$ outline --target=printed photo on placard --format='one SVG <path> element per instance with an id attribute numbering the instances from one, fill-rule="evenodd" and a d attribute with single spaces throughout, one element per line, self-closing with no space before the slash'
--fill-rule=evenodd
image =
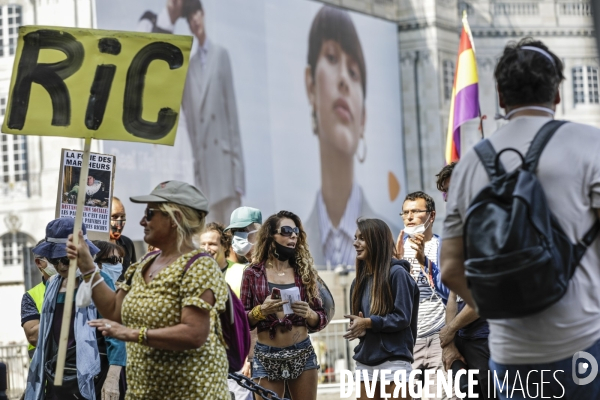
<path id="1" fill-rule="evenodd" d="M 89 235 L 96 236 L 93 232 L 99 233 L 103 236 L 108 236 L 110 225 L 110 210 L 113 190 L 115 157 L 110 155 L 91 153 L 90 157 L 89 170 L 87 175 L 85 188 L 81 189 L 79 184 L 83 152 L 63 149 L 62 152 L 61 175 L 58 192 L 57 217 L 70 217 L 75 218 L 78 194 L 82 189 L 85 197 L 84 202 L 83 220 Z"/>

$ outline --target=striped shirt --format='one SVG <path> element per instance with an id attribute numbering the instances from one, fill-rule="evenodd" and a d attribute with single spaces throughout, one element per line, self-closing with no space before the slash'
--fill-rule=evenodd
<path id="1" fill-rule="evenodd" d="M 338 227 L 334 227 L 331 222 L 323 199 L 322 193 L 319 191 L 317 202 L 319 226 L 325 261 L 330 263 L 334 267 L 340 264 L 355 266 L 356 253 L 353 246 L 355 232 L 357 228 L 356 221 L 360 216 L 362 201 L 359 186 L 354 182 L 345 210 Z"/>
<path id="2" fill-rule="evenodd" d="M 411 246 L 412 242 L 409 242 L 406 238 L 404 248 L 404 259 L 411 263 L 411 274 L 417 282 L 420 292 L 420 301 L 418 315 L 417 337 L 422 338 L 427 337 L 438 332 L 445 324 L 445 307 L 441 298 L 432 287 L 433 283 L 430 278 L 429 268 L 426 268 L 427 274 L 423 273 L 422 268 L 416 258 L 416 252 Z M 425 254 L 428 259 L 437 264 L 438 258 L 439 239 L 433 235 L 432 239 L 425 243 Z"/>

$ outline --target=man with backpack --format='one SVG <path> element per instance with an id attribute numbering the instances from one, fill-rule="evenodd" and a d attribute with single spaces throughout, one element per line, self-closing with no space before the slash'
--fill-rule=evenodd
<path id="1" fill-rule="evenodd" d="M 600 130 L 586 125 L 553 121 L 556 106 L 560 101 L 559 87 L 564 78 L 562 61 L 540 41 L 524 39 L 517 43 L 508 43 L 495 69 L 500 107 L 505 108 L 507 123 L 463 156 L 453 172 L 443 236 L 441 256 L 443 282 L 487 319 L 490 327 L 491 381 L 501 399 L 551 398 L 580 399 L 600 399 L 600 378 L 596 378 L 600 353 L 600 243 L 597 239 L 600 195 Z"/>

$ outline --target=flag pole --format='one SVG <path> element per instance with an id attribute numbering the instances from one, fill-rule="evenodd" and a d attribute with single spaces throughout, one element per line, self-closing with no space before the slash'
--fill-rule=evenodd
<path id="1" fill-rule="evenodd" d="M 67 347 L 68 347 L 68 338 L 71 324 L 71 320 L 77 265 L 77 259 L 70 259 L 64 308 L 58 351 L 54 385 L 62 387 Z M 76 247 L 79 243 L 79 234 L 82 224 L 85 196 L 86 194 L 87 178 L 89 170 L 89 163 L 91 144 L 91 136 L 85 138 L 82 163 L 79 180 L 79 186 L 77 198 L 77 208 L 73 231 L 73 241 Z"/>

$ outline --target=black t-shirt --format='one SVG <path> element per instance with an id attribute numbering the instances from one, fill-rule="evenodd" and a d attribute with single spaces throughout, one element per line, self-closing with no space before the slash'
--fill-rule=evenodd
<path id="1" fill-rule="evenodd" d="M 124 276 L 128 268 L 132 263 L 136 263 L 137 259 L 135 251 L 135 247 L 131 239 L 123 235 L 121 235 L 119 239 L 115 243 L 121 246 L 125 249 L 125 254 L 123 258 L 123 268 L 122 273 L 117 281 L 124 281 Z"/>

